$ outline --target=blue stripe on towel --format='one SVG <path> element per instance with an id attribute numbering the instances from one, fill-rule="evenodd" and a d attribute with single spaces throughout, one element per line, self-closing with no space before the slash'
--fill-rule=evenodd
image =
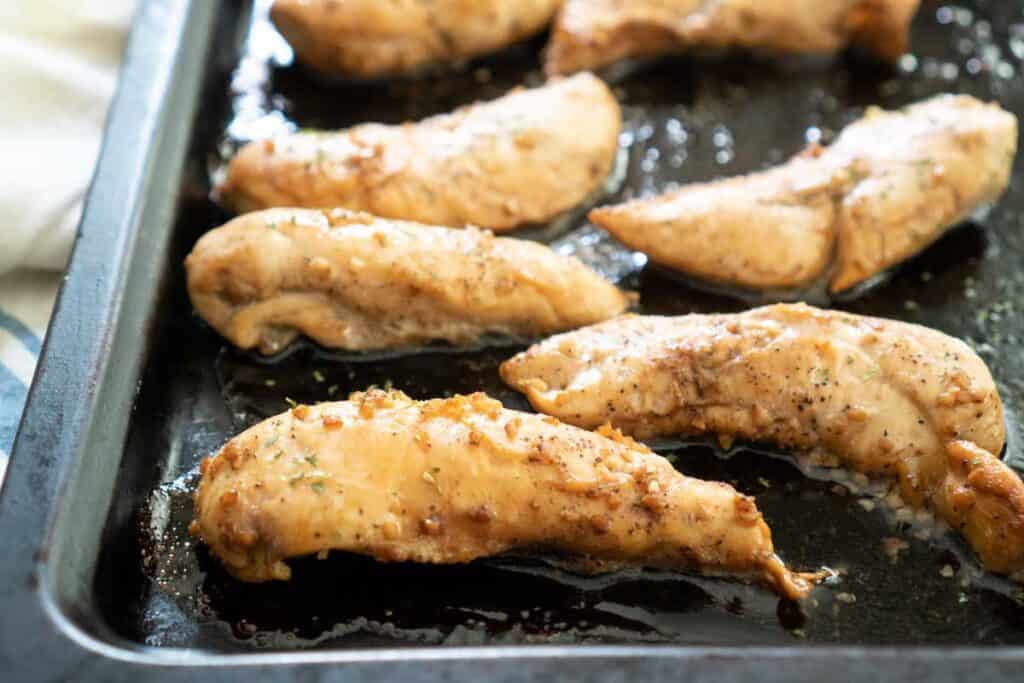
<path id="1" fill-rule="evenodd" d="M 7 367 L 0 363 L 0 451 L 10 452 L 26 398 L 27 388 Z"/>
<path id="2" fill-rule="evenodd" d="M 34 355 L 38 357 L 41 349 L 41 341 L 31 329 L 19 320 L 1 310 L 0 311 L 0 328 L 7 330 L 16 338 Z"/>

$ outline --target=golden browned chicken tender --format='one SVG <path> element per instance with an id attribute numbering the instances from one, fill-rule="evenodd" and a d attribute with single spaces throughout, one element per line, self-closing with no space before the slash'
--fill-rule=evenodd
<path id="1" fill-rule="evenodd" d="M 771 443 L 817 456 L 823 464 L 843 466 L 869 475 L 895 479 L 907 504 L 930 509 L 964 535 L 988 569 L 1024 581 L 1024 482 L 998 458 L 1005 440 L 1002 404 L 991 375 L 982 360 L 959 340 L 920 326 L 795 305 L 775 305 L 738 314 L 671 317 L 625 317 L 549 339 L 502 365 L 504 381 L 527 394 L 534 408 L 584 428 L 609 423 L 636 437 L 670 434 L 715 434 L 727 441 L 738 438 Z"/>
<path id="2" fill-rule="evenodd" d="M 204 539 L 233 575 L 248 582 L 291 578 L 285 559 L 334 549 L 365 554 L 382 561 L 461 563 L 514 550 L 562 551 L 595 560 L 742 577 L 759 582 L 792 599 L 805 595 L 813 579 L 789 571 L 774 553 L 770 532 L 752 500 L 725 484 L 691 479 L 677 472 L 668 461 L 610 429 L 599 435 L 562 424 L 553 419 L 509 410 L 483 394 L 419 402 L 399 392 L 377 391 L 352 395 L 349 401 L 298 407 L 241 433 L 203 463 L 192 530 Z"/>
<path id="3" fill-rule="evenodd" d="M 662 195 L 593 210 L 589 217 L 626 245 L 647 253 L 654 262 L 715 283 L 761 289 L 792 289 L 806 287 L 827 275 L 831 292 L 843 292 L 921 251 L 980 206 L 995 201 L 1007 188 L 1017 145 L 1017 118 L 993 104 L 985 104 L 967 96 L 942 95 L 895 112 L 870 108 L 865 117 L 845 129 L 834 144 L 826 148 L 815 147 L 776 168 L 754 174 L 688 186 Z"/>
<path id="4" fill-rule="evenodd" d="M 628 57 L 649 57 L 698 49 L 745 48 L 787 53 L 832 53 L 854 44 L 886 60 L 894 60 L 907 50 L 909 26 L 921 0 L 770 0 L 721 0 L 714 2 L 703 0 L 567 0 L 556 21 L 546 53 L 545 70 L 550 74 L 564 74 L 601 67 Z"/>
<path id="5" fill-rule="evenodd" d="M 442 340 L 465 345 L 488 333 L 530 337 L 578 327 L 616 316 L 629 306 L 630 298 L 573 257 L 559 255 L 540 243 L 496 237 L 474 228 L 460 230 L 382 219 L 348 210 L 275 209 L 243 215 L 201 237 L 186 261 L 189 295 L 198 313 L 233 344 L 270 354 L 279 351 L 302 333 L 326 347 L 350 350 L 381 349 Z"/>
<path id="6" fill-rule="evenodd" d="M 548 24 L 561 4 L 560 0 L 320 0 L 275 0 L 271 14 L 272 21 L 291 44 L 300 60 L 321 72 L 358 77 L 376 77 L 407 73 L 429 65 L 454 63 L 495 51 L 538 33 Z"/>
<path id="7" fill-rule="evenodd" d="M 548 221 L 582 202 L 605 181 L 614 164 L 621 124 L 620 108 L 605 83 L 587 73 L 530 90 L 516 90 L 496 100 L 459 109 L 453 113 L 399 126 L 365 124 L 337 133 L 306 132 L 248 144 L 231 162 L 220 195 L 241 211 L 278 206 L 339 207 L 367 211 L 377 216 L 459 227 L 468 224 L 499 231 Z"/>

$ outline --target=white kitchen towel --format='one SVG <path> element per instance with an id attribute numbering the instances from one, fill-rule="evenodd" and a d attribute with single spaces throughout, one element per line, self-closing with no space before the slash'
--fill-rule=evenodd
<path id="1" fill-rule="evenodd" d="M 136 0 L 0 0 L 0 87 L 5 94 L 4 106 L 0 108 L 0 279 L 0 476 L 18 423 L 59 282 L 76 234 L 82 205 L 101 142 L 104 120 L 115 88 L 124 43 Z"/>
<path id="2" fill-rule="evenodd" d="M 131 17 L 132 0 L 6 0 L 0 3 L 0 81 L 6 98 L 0 114 L 0 216 L 4 226 L 0 234 L 0 274 L 17 267 L 63 269 L 73 241 L 84 197 L 100 144 L 104 120 L 115 86 L 125 34 Z"/>

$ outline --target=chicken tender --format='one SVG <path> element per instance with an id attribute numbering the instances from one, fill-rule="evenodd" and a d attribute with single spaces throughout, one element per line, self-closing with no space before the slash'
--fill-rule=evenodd
<path id="1" fill-rule="evenodd" d="M 921 0 L 832 0 L 825 2 L 810 0 L 721 0 L 713 3 L 700 0 L 567 0 L 556 21 L 546 53 L 545 70 L 552 75 L 598 68 L 628 57 L 649 57 L 703 48 L 719 49 L 726 48 L 761 49 L 784 53 L 832 53 L 853 44 L 886 60 L 894 60 L 907 50 L 910 23 Z"/>
<path id="2" fill-rule="evenodd" d="M 628 316 L 548 339 L 502 365 L 502 379 L 527 395 L 535 409 L 588 429 L 608 422 L 636 438 L 680 434 L 713 434 L 727 442 L 735 438 L 765 442 L 817 456 L 819 462 L 897 481 L 902 498 L 913 507 L 929 508 L 965 536 L 987 569 L 1024 581 L 1024 487 L 1019 476 L 999 459 L 1005 440 L 1003 407 L 995 384 L 984 362 L 961 341 L 920 326 L 795 305 L 775 305 L 738 314 L 650 317 Z"/>
<path id="3" fill-rule="evenodd" d="M 491 102 L 471 106 L 413 124 L 398 125 L 365 124 L 337 133 L 305 132 L 248 144 L 230 163 L 226 180 L 219 192 L 227 202 L 242 211 L 279 206 L 358 209 L 383 217 L 458 227 L 468 224 L 499 231 L 546 222 L 582 202 L 608 179 L 617 153 L 621 121 L 620 107 L 604 83 L 587 73 L 530 90 L 517 90 Z"/>
<path id="4" fill-rule="evenodd" d="M 993 104 L 984 104 L 970 97 L 944 95 L 896 112 L 870 108 L 864 118 L 845 129 L 836 142 L 827 148 L 814 147 L 781 166 L 760 173 L 686 186 L 674 192 L 591 211 L 589 218 L 629 247 L 645 252 L 653 261 L 693 276 L 721 284 L 768 290 L 803 289 L 827 275 L 832 293 L 842 292 L 917 254 L 981 205 L 995 201 L 1008 186 L 1017 144 L 1017 118 Z"/>
<path id="5" fill-rule="evenodd" d="M 561 0 L 380 0 L 275 0 L 271 14 L 273 22 L 292 46 L 301 61 L 322 72 L 362 78 L 405 74 L 433 64 L 450 64 L 495 51 L 528 38 L 544 29 L 561 4 Z"/>
<path id="6" fill-rule="evenodd" d="M 790 598 L 800 598 L 810 589 L 813 578 L 790 572 L 774 553 L 770 532 L 753 501 L 727 485 L 684 477 L 666 460 L 611 429 L 599 435 L 562 424 L 550 418 L 508 410 L 482 394 L 419 402 L 400 393 L 374 390 L 342 402 L 302 406 L 258 424 L 228 442 L 219 453 L 203 462 L 192 531 L 202 537 L 235 577 L 249 582 L 291 578 L 285 559 L 333 550 L 361 553 L 386 562 L 461 563 L 514 550 L 567 552 L 595 560 L 732 575 L 757 581 Z"/>
<path id="7" fill-rule="evenodd" d="M 302 333 L 326 347 L 350 350 L 381 349 L 444 340 L 457 344 L 469 343 L 488 333 L 527 337 L 571 329 L 616 316 L 629 306 L 630 298 L 573 257 L 559 255 L 540 243 L 496 237 L 474 228 L 460 230 L 387 220 L 347 210 L 274 209 L 242 216 L 202 236 L 185 262 L 189 295 L 198 313 L 234 345 L 268 354 L 278 352 Z"/>

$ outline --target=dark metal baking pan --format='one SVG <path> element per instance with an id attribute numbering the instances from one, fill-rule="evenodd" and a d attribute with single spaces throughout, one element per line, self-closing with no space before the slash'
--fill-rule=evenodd
<path id="1" fill-rule="evenodd" d="M 521 398 L 501 386 L 494 368 L 520 346 L 494 344 L 463 352 L 438 346 L 408 354 L 345 357 L 306 345 L 272 362 L 230 349 L 190 312 L 180 262 L 199 236 L 228 217 L 209 198 L 210 176 L 239 141 L 292 125 L 324 127 L 421 117 L 537 79 L 538 40 L 452 73 L 390 83 L 323 83 L 296 65 L 258 10 L 237 2 L 154 0 L 142 4 L 81 230 L 0 497 L 0 606 L 0 680 L 94 679 L 283 678 L 300 671 L 311 678 L 355 680 L 815 680 L 834 675 L 853 680 L 1013 680 L 1024 661 L 1024 609 L 1018 587 L 982 573 L 956 539 L 873 498 L 855 478 L 801 471 L 784 455 L 741 446 L 726 454 L 706 444 L 657 443 L 685 473 L 732 482 L 758 499 L 785 557 L 797 567 L 840 567 L 843 576 L 800 607 L 738 583 L 640 570 L 600 577 L 585 577 L 534 559 L 501 558 L 459 567 L 381 565 L 349 555 L 297 562 L 292 583 L 254 586 L 235 583 L 184 532 L 195 463 L 236 431 L 295 400 L 324 400 L 375 384 L 392 384 L 418 397 L 486 389 L 511 407 L 526 408 Z M 925 5 L 914 27 L 914 55 L 887 69 L 850 55 L 831 61 L 740 57 L 680 58 L 623 69 L 612 78 L 626 112 L 626 178 L 602 202 L 775 163 L 812 138 L 827 139 L 871 103 L 894 107 L 942 90 L 968 92 L 1024 113 L 1024 16 L 1018 3 L 979 2 L 953 6 Z M 951 233 L 861 298 L 835 304 L 845 309 L 928 324 L 969 340 L 991 365 L 1007 406 L 1010 437 L 1006 458 L 1017 467 L 1023 462 L 1018 417 L 1024 402 L 1024 329 L 1020 316 L 1024 164 L 1017 163 L 1011 191 L 995 209 Z M 576 214 L 558 229 L 529 232 L 581 257 L 641 292 L 644 311 L 673 313 L 741 309 L 745 304 L 688 287 L 611 243 Z"/>

